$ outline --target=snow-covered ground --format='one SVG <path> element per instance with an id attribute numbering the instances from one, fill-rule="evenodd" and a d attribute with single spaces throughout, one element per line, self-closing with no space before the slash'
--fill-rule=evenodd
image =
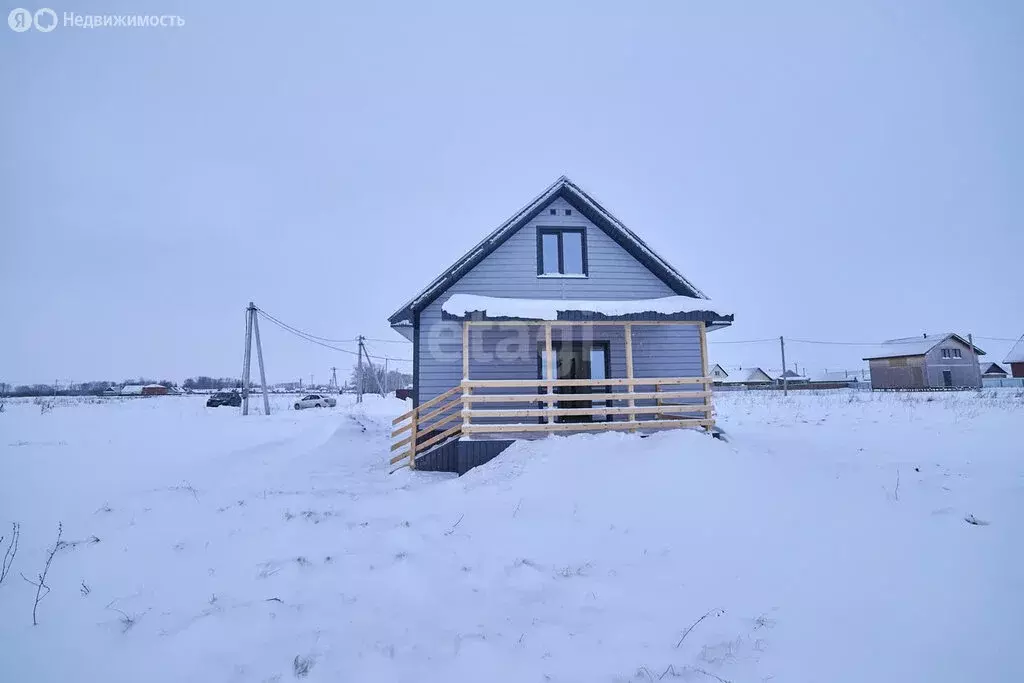
<path id="1" fill-rule="evenodd" d="M 30 401 L 9 401 L 0 417 L 0 535 L 21 522 L 20 549 L 0 590 L 0 679 L 14 681 L 606 681 L 1024 681 L 1024 660 L 1018 649 L 1024 631 L 1024 396 L 1005 392 L 894 395 L 847 392 L 817 394 L 731 393 L 716 397 L 719 421 L 733 438 L 727 444 L 694 432 L 587 435 L 517 444 L 492 463 L 463 476 L 387 470 L 390 420 L 404 405 L 378 399 L 337 408 L 240 417 L 234 408 L 206 409 L 203 396 L 59 403 L 46 413 Z M 41 569 L 62 521 L 66 544 L 54 557 L 36 627 L 31 626 L 35 589 L 18 575 L 35 576 Z M 291 397 L 274 397 L 283 409 Z"/>

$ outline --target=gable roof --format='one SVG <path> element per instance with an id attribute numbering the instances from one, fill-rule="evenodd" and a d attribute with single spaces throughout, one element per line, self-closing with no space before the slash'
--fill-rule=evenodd
<path id="1" fill-rule="evenodd" d="M 527 205 L 518 211 L 439 275 L 414 297 L 404 304 L 388 318 L 393 325 L 404 320 L 411 320 L 414 313 L 422 310 L 546 208 L 548 204 L 560 198 L 566 201 L 598 228 L 603 231 L 662 281 L 677 295 L 698 298 L 708 297 L 685 278 L 620 221 L 567 177 L 563 175 Z"/>
<path id="2" fill-rule="evenodd" d="M 1024 336 L 1022 336 L 1015 344 L 1003 361 L 1005 363 L 1024 363 Z"/>
<path id="3" fill-rule="evenodd" d="M 886 340 L 880 344 L 877 350 L 866 356 L 862 360 L 871 360 L 875 359 L 925 355 L 934 347 L 952 338 L 966 346 L 970 346 L 967 340 L 955 333 L 947 332 L 948 333 L 931 334 L 919 336 Z M 985 355 L 985 352 L 974 345 L 974 350 L 977 355 Z"/>
<path id="4" fill-rule="evenodd" d="M 780 381 L 784 379 L 789 380 L 806 381 L 810 378 L 802 375 L 791 369 L 787 369 L 782 373 L 778 374 L 773 372 L 776 376 L 775 378 Z"/>
<path id="5" fill-rule="evenodd" d="M 981 371 L 983 375 L 999 375 L 1004 377 L 1009 374 L 1006 370 L 996 363 L 992 362 L 981 362 L 980 364 Z"/>
<path id="6" fill-rule="evenodd" d="M 747 383 L 766 383 L 771 382 L 773 378 L 766 372 L 759 367 L 754 367 L 734 369 L 726 371 L 728 376 L 721 382 L 724 384 Z"/>

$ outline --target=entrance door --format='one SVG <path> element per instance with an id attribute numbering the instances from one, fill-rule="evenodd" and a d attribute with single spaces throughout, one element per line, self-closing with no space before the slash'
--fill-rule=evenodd
<path id="1" fill-rule="evenodd" d="M 555 357 L 555 378 L 560 379 L 604 379 L 608 377 L 609 369 L 609 342 L 578 342 L 568 343 L 554 342 L 552 346 Z M 554 405 L 559 408 L 588 408 L 594 405 L 610 405 L 611 401 L 594 401 L 586 400 L 581 396 L 592 393 L 605 393 L 610 391 L 610 387 L 567 386 L 555 388 L 555 394 L 580 396 L 580 399 L 560 400 Z M 606 419 L 604 415 L 583 414 L 556 417 L 556 422 L 588 422 Z M 543 346 L 538 344 L 538 378 L 547 379 L 547 365 Z M 541 386 L 540 390 L 543 394 L 547 390 Z"/>
<path id="2" fill-rule="evenodd" d="M 952 375 L 951 371 L 946 370 L 942 371 L 943 381 L 944 387 L 951 388 L 953 385 L 952 379 Z"/>

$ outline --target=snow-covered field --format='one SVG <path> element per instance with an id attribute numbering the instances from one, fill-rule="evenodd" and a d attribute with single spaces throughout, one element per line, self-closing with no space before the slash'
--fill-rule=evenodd
<path id="1" fill-rule="evenodd" d="M 727 444 L 694 432 L 590 435 L 519 444 L 465 476 L 387 470 L 390 418 L 404 409 L 401 403 L 370 398 L 364 405 L 240 418 L 237 409 L 205 409 L 203 396 L 60 403 L 46 413 L 30 401 L 9 401 L 0 417 L 0 536 L 21 522 L 20 548 L 0 592 L 0 679 L 12 681 L 638 681 L 674 680 L 747 682 L 1022 681 L 1024 624 L 1024 396 L 989 391 L 979 394 L 748 393 L 717 396 L 718 419 L 733 438 Z M 60 523 L 67 543 L 53 558 L 37 626 L 31 626 L 35 588 L 19 577 L 39 574 Z"/>

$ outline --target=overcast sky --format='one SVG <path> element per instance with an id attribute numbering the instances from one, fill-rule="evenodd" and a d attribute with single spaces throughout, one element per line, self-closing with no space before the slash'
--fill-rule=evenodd
<path id="1" fill-rule="evenodd" d="M 0 23 L 0 381 L 27 382 L 240 374 L 245 304 L 250 300 L 291 324 L 325 337 L 397 339 L 385 318 L 447 265 L 564 172 L 591 193 L 703 290 L 735 308 L 735 328 L 710 335 L 713 361 L 778 366 L 777 344 L 720 344 L 769 337 L 861 342 L 949 329 L 999 339 L 1024 334 L 1024 228 L 1024 2 L 980 2 L 543 2 L 277 3 L 277 10 L 252 10 L 254 3 L 143 1 L 54 4 L 56 12 L 176 14 L 186 19 L 183 28 L 74 28 L 15 33 Z M 262 331 L 270 381 L 327 376 L 330 365 L 348 369 L 354 357 L 306 344 L 268 325 Z M 811 368 L 861 368 L 859 348 L 791 343 L 788 358 Z M 373 352 L 409 358 L 409 344 L 371 342 Z M 1000 361 L 1010 343 L 980 339 L 979 345 Z"/>

